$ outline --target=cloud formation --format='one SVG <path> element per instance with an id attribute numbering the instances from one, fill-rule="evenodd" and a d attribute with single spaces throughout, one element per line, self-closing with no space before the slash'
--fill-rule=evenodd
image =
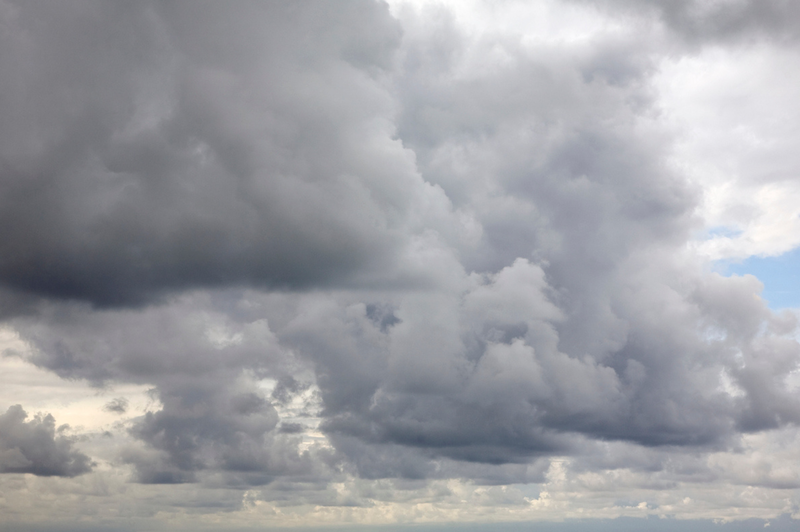
<path id="1" fill-rule="evenodd" d="M 376 78 L 391 64 L 391 53 L 400 40 L 400 29 L 384 7 L 370 2 L 350 3 L 347 7 L 300 2 L 291 4 L 241 2 L 233 10 L 209 3 L 198 6 L 150 3 L 133 8 L 86 2 L 73 7 L 46 3 L 6 4 L 2 67 L 5 73 L 0 108 L 4 118 L 1 222 L 9 231 L 3 240 L 0 282 L 9 290 L 38 296 L 88 301 L 101 306 L 140 304 L 164 293 L 195 287 L 249 285 L 277 288 L 420 281 L 426 274 L 415 270 L 408 253 L 427 212 L 414 212 L 420 199 L 446 212 L 448 198 L 422 180 L 414 168 L 413 155 L 391 136 L 392 100 Z"/>
<path id="2" fill-rule="evenodd" d="M 54 416 L 50 415 L 38 415 L 26 422 L 28 415 L 19 404 L 9 407 L 5 414 L 0 414 L 0 473 L 29 473 L 41 476 L 56 476 L 73 477 L 91 471 L 92 464 L 89 457 L 77 450 L 73 449 L 73 440 L 63 434 L 65 427 L 56 428 Z"/>
<path id="3" fill-rule="evenodd" d="M 700 178 L 671 110 L 665 74 L 706 60 L 706 49 L 795 52 L 798 11 L 788 2 L 559 2 L 454 5 L 369 2 L 149 2 L 117 6 L 89 0 L 77 3 L 1 2 L 0 25 L 0 175 L 0 312 L 27 347 L 15 354 L 38 368 L 109 393 L 96 408 L 115 418 L 91 439 L 105 466 L 149 493 L 185 494 L 186 484 L 220 492 L 224 508 L 255 512 L 263 504 L 381 511 L 411 500 L 484 505 L 544 512 L 548 502 L 582 490 L 661 493 L 661 502 L 606 502 L 616 508 L 674 508 L 674 486 L 752 485 L 768 491 L 797 487 L 798 472 L 761 465 L 758 449 L 796 459 L 778 440 L 799 423 L 797 314 L 769 310 L 755 276 L 725 277 L 713 271 L 698 235 L 708 231 L 710 191 L 742 183 Z M 72 477 L 90 470 L 90 459 L 56 433 L 52 416 L 27 422 L 19 405 L 0 417 L 14 436 L 1 436 L 3 471 Z M 772 180 L 790 188 L 796 156 L 783 153 L 780 176 L 754 158 L 741 168 L 747 188 Z M 152 403 L 141 409 L 114 386 L 148 387 Z M 462 493 L 470 484 L 487 497 L 479 504 Z M 791 247 L 794 236 L 773 235 L 769 245 Z M 735 453 L 748 453 L 749 472 L 735 467 Z"/>

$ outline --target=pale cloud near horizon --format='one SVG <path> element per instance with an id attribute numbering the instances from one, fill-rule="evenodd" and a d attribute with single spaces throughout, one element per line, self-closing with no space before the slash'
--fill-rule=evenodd
<path id="1" fill-rule="evenodd" d="M 772 311 L 760 297 L 763 279 L 715 274 L 715 261 L 780 255 L 800 245 L 800 192 L 796 96 L 800 11 L 787 2 L 653 2 L 557 0 L 534 2 L 364 2 L 102 3 L 0 2 L 0 261 L 0 483 L 0 510 L 11 524 L 57 530 L 59 522 L 136 529 L 557 520 L 658 516 L 725 521 L 799 514 L 800 460 L 795 443 L 800 420 L 798 318 L 794 310 Z"/>

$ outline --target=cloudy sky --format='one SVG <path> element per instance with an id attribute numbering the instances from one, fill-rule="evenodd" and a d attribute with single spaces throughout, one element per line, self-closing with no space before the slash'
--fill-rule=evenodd
<path id="1" fill-rule="evenodd" d="M 791 530 L 800 513 L 800 150 L 800 4 L 791 0 L 622 0 L 141 2 L 0 0 L 0 530 L 248 530 L 267 527 L 351 527 L 489 530 L 525 530 L 533 521 L 564 530 L 656 529 Z"/>

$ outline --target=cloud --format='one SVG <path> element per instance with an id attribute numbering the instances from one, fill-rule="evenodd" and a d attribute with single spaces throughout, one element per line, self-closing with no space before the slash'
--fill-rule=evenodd
<path id="1" fill-rule="evenodd" d="M 123 414 L 127 411 L 129 402 L 126 398 L 122 397 L 120 398 L 116 398 L 104 405 L 104 410 L 114 413 Z"/>
<path id="2" fill-rule="evenodd" d="M 603 8 L 611 7 L 628 12 L 654 14 L 670 29 L 691 43 L 724 42 L 760 39 L 795 41 L 799 35 L 800 10 L 794 2 L 783 0 L 728 0 L 716 1 L 692 0 L 636 2 L 628 0 L 610 0 L 594 1 L 585 2 Z"/>
<path id="3" fill-rule="evenodd" d="M 129 452 L 124 458 L 136 466 L 139 481 L 147 483 L 170 483 L 194 481 L 196 472 L 207 470 L 230 472 L 229 482 L 234 484 L 257 485 L 269 483 L 277 477 L 303 476 L 316 477 L 323 472 L 314 470 L 314 464 L 310 453 L 298 454 L 296 439 L 291 437 L 292 431 L 277 430 L 278 414 L 269 402 L 255 391 L 239 391 L 228 382 L 221 390 L 209 390 L 197 385 L 191 385 L 179 390 L 162 391 L 161 398 L 164 408 L 156 413 L 149 412 L 134 424 L 131 430 L 132 435 L 146 444 L 147 448 L 157 452 Z"/>
<path id="4" fill-rule="evenodd" d="M 324 290 L 340 267 L 331 253 L 354 259 L 363 239 L 371 261 L 393 256 L 407 263 L 390 267 L 390 276 L 366 274 L 360 259 L 340 271 L 374 298 L 365 300 L 357 291 L 284 297 L 293 303 L 274 321 L 276 299 L 243 292 L 196 293 L 153 308 L 98 312 L 79 304 L 42 304 L 36 318 L 17 321 L 18 328 L 40 348 L 30 360 L 65 377 L 153 384 L 164 408 L 139 420 L 131 432 L 157 454 L 130 458 L 146 481 L 187 481 L 203 469 L 271 471 L 267 451 L 280 419 L 255 382 L 276 378 L 275 400 L 295 392 L 295 371 L 311 371 L 320 391 L 322 427 L 335 446 L 367 476 L 426 476 L 436 459 L 497 464 L 525 462 L 538 456 L 573 452 L 572 434 L 644 445 L 722 446 L 740 430 L 759 430 L 794 421 L 794 404 L 778 416 L 780 382 L 798 358 L 791 338 L 759 337 L 760 324 L 770 319 L 751 282 L 710 277 L 675 255 L 695 226 L 696 191 L 666 163 L 665 132 L 649 118 L 648 51 L 636 51 L 638 32 L 600 41 L 591 53 L 581 45 L 554 55 L 526 49 L 521 40 L 493 37 L 472 42 L 442 10 L 428 23 L 412 13 L 403 21 L 410 34 L 400 45 L 395 22 L 375 4 L 366 15 L 393 31 L 376 57 L 351 48 L 368 37 L 341 30 L 356 22 L 341 14 L 310 42 L 265 20 L 277 33 L 256 42 L 239 36 L 223 42 L 224 23 L 255 33 L 252 9 L 268 9 L 274 19 L 313 29 L 328 8 L 242 7 L 219 13 L 211 4 L 189 15 L 177 7 L 108 14 L 113 25 L 137 16 L 137 31 L 160 31 L 164 48 L 143 51 L 144 69 L 172 81 L 157 121 L 130 131 L 137 111 L 120 117 L 118 136 L 84 140 L 113 159 L 118 148 L 132 167 L 104 168 L 133 180 L 108 204 L 81 191 L 87 209 L 67 209 L 76 216 L 111 216 L 97 231 L 77 231 L 98 250 L 69 265 L 87 286 L 72 294 L 55 289 L 23 288 L 52 298 L 75 297 L 95 304 L 130 303 L 181 287 L 292 284 L 279 270 Z M 143 135 L 163 135 L 171 162 L 152 169 L 154 158 L 130 151 Z M 12 255 L 43 258 L 55 267 L 61 249 L 79 250 L 77 242 L 46 246 L 35 238 L 19 238 L 34 251 Z M 400 77 L 397 140 L 390 138 L 391 96 L 372 67 Z M 392 292 L 399 267 L 428 279 L 428 293 Z M 61 173 L 47 177 L 64 183 L 65 193 L 53 200 L 67 202 L 92 172 Z M 249 201 L 261 202 L 250 225 L 277 236 L 250 242 L 240 217 Z M 461 211 L 481 229 L 468 241 L 453 230 Z M 475 69 L 500 47 L 507 58 L 487 72 Z M 721 391 L 723 375 L 732 378 L 747 398 L 734 398 Z M 393 465 L 383 446 L 406 448 L 407 462 Z M 118 246 L 139 250 L 135 261 L 116 262 Z M 27 262 L 23 274 L 54 280 L 46 269 Z M 710 341 L 696 325 L 706 321 L 726 339 Z M 732 293 L 739 294 L 729 316 L 716 312 Z M 314 70 L 297 69 L 303 53 L 314 53 Z M 769 362 L 740 365 L 734 350 Z M 431 35 L 440 35 L 441 56 L 429 53 Z M 134 245 L 113 228 L 122 226 L 145 246 Z M 147 179 L 163 192 L 143 196 Z M 157 455 L 163 464 L 150 473 L 145 465 Z M 345 221 L 350 217 L 377 216 L 368 224 Z M 330 82 L 324 89 L 310 81 L 322 75 Z M 412 224 L 414 215 L 427 222 L 422 231 Z M 289 55 L 273 51 L 279 37 Z M 250 397 L 253 410 L 234 406 Z M 101 69 L 94 74 L 103 84 L 109 76 Z M 23 215 L 15 228 L 35 223 Z M 111 51 L 123 46 L 109 35 Z M 252 100 L 253 90 L 272 97 Z M 146 80 L 148 91 L 163 87 Z"/>
<path id="5" fill-rule="evenodd" d="M 166 293 L 194 287 L 248 285 L 277 288 L 424 282 L 426 275 L 409 262 L 421 199 L 441 211 L 447 225 L 448 199 L 415 172 L 412 155 L 392 134 L 392 100 L 377 78 L 390 66 L 401 30 L 382 5 L 370 2 L 338 4 L 241 2 L 232 10 L 209 3 L 192 7 L 191 14 L 179 4 L 117 7 L 88 2 L 72 7 L 38 3 L 7 4 L 1 63 L 9 73 L 2 87 L 2 197 L 0 220 L 10 231 L 2 241 L 1 284 L 11 292 L 86 301 L 103 306 L 140 304 Z"/>
<path id="6" fill-rule="evenodd" d="M 753 302 L 753 279 L 729 280 L 717 276 L 682 297 L 671 290 L 650 294 L 647 308 L 640 307 L 639 297 L 614 300 L 615 318 L 627 324 L 627 338 L 592 355 L 574 356 L 559 350 L 558 327 L 569 320 L 543 294 L 543 270 L 521 260 L 488 279 L 478 280 L 462 297 L 406 296 L 395 312 L 402 322 L 384 333 L 367 321 L 363 307 L 351 306 L 346 311 L 330 306 L 306 310 L 279 335 L 301 354 L 314 360 L 325 409 L 323 426 L 338 449 L 346 453 L 364 475 L 424 476 L 436 457 L 494 464 L 524 462 L 536 456 L 581 453 L 574 435 L 581 434 L 593 439 L 630 441 L 646 446 L 726 447 L 741 429 L 748 432 L 793 422 L 798 404 L 782 381 L 797 364 L 797 342 L 777 331 L 764 339 L 759 332 L 766 310 L 762 302 Z M 744 388 L 747 399 L 732 396 L 722 389 L 723 375 L 729 374 Z M 700 319 L 701 310 L 708 318 L 707 327 L 688 335 L 688 324 Z M 744 361 L 731 349 L 732 345 L 744 350 Z M 763 370 L 750 356 L 764 359 Z M 711 329 L 725 338 L 708 338 Z M 731 297 L 742 297 L 741 303 L 729 303 Z M 672 314 L 663 314 L 668 301 Z M 408 450 L 419 449 L 417 458 Z"/>
<path id="7" fill-rule="evenodd" d="M 38 415 L 26 422 L 27 414 L 20 405 L 10 406 L 4 414 L 0 414 L 0 473 L 29 473 L 41 476 L 57 476 L 72 477 L 92 471 L 92 463 L 89 457 L 73 448 L 74 441 L 63 434 L 64 426 L 56 429 L 54 416 L 50 415 Z"/>
<path id="8" fill-rule="evenodd" d="M 795 315 L 769 311 L 754 276 L 724 277 L 712 272 L 695 239 L 709 222 L 704 206 L 711 186 L 681 164 L 683 136 L 662 106 L 671 87 L 662 77 L 708 42 L 733 51 L 757 37 L 759 50 L 793 46 L 793 7 L 780 3 L 559 2 L 416 6 L 370 2 L 105 5 L 88 1 L 74 6 L 46 3 L 2 4 L 0 107 L 0 221 L 8 230 L 0 241 L 0 305 L 7 323 L 30 348 L 16 355 L 46 371 L 121 396 L 97 407 L 118 415 L 88 437 L 123 487 L 128 477 L 141 493 L 176 494 L 147 508 L 191 508 L 191 489 L 204 509 L 219 489 L 226 509 L 257 517 L 277 508 L 367 516 L 447 519 L 464 500 L 478 508 L 504 507 L 510 517 L 593 504 L 591 511 L 674 515 L 688 486 L 709 499 L 685 513 L 710 511 L 720 498 L 745 499 L 733 490 L 751 481 L 766 496 L 796 484 L 796 473 L 758 455 L 793 456 L 780 441 L 800 422 L 796 384 L 800 352 Z M 129 405 L 116 384 L 152 389 L 149 406 Z M 743 169 L 751 178 L 762 165 L 754 155 Z M 736 467 L 736 453 L 747 453 L 748 472 Z M 763 196 L 764 212 L 776 204 L 777 193 Z"/>
<path id="9" fill-rule="evenodd" d="M 132 445 L 123 450 L 123 460 L 135 466 L 139 481 L 150 483 L 169 483 L 195 481 L 199 471 L 231 472 L 227 478 L 230 483 L 265 484 L 280 476 L 309 476 L 315 466 L 310 453 L 298 451 L 296 432 L 279 425 L 279 414 L 257 381 L 272 377 L 282 385 L 275 385 L 273 396 L 279 405 L 309 387 L 294 379 L 290 370 L 302 378 L 302 365 L 279 346 L 266 320 L 251 318 L 256 308 L 246 309 L 244 300 L 232 300 L 230 295 L 220 294 L 214 304 L 240 306 L 241 313 L 230 316 L 213 305 L 205 294 L 185 298 L 182 303 L 141 310 L 94 311 L 86 305 L 58 304 L 28 323 L 21 321 L 17 324 L 38 348 L 31 356 L 33 362 L 68 378 L 83 378 L 100 385 L 112 382 L 150 383 L 161 408 L 132 419 L 128 431 L 141 445 Z M 124 414 L 128 404 L 124 399 L 115 399 L 105 406 L 106 410 Z M 57 316 L 71 316 L 59 326 L 49 320 Z"/>

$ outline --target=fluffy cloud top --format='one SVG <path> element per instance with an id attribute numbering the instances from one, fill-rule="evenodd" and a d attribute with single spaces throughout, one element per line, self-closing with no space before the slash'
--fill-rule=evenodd
<path id="1" fill-rule="evenodd" d="M 55 420 L 52 415 L 38 416 L 26 422 L 27 414 L 19 404 L 9 408 L 4 414 L 0 414 L 0 473 L 30 473 L 43 476 L 62 476 L 71 477 L 89 472 L 91 468 L 91 462 L 88 456 L 72 448 L 73 440 L 62 434 L 64 427 L 55 428 Z"/>

